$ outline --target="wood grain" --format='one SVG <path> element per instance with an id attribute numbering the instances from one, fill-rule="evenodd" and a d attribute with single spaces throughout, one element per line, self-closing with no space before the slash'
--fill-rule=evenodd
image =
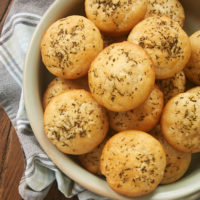
<path id="1" fill-rule="evenodd" d="M 0 3 L 0 22 L 2 20 L 3 16 L 4 16 L 6 11 L 7 11 L 7 8 L 11 0 L 1 0 Z"/>
<path id="2" fill-rule="evenodd" d="M 18 189 L 19 183 L 25 168 L 25 162 L 23 152 L 16 133 L 7 115 L 4 111 L 0 105 L 0 200 L 22 200 L 19 194 Z M 15 0 L 0 0 L 0 36 L 1 34 L 1 30 L 7 15 L 12 4 Z M 56 183 L 54 183 L 47 196 L 44 200 L 76 200 L 79 198 L 75 197 L 68 199 L 59 191 Z"/>
<path id="3" fill-rule="evenodd" d="M 16 133 L 7 115 L 4 111 L 2 107 L 0 105 L 0 161 L 0 200 L 22 200 L 18 192 L 18 188 L 20 180 L 24 171 L 25 166 L 25 162 L 22 150 Z M 47 196 L 44 200 L 78 200 L 77 196 L 69 199 L 64 196 L 58 189 L 57 185 L 54 181 L 54 183 Z"/>
<path id="4" fill-rule="evenodd" d="M 57 188 L 58 188 L 57 184 L 55 181 L 47 196 L 45 199 L 46 200 L 78 200 L 78 198 L 76 196 L 72 198 L 67 198 L 60 192 L 59 192 Z"/>
<path id="5" fill-rule="evenodd" d="M 3 25 L 9 10 L 12 5 L 14 1 L 15 0 L 0 0 L 0 33 L 1 33 Z"/>
<path id="6" fill-rule="evenodd" d="M 0 200 L 22 200 L 18 192 L 18 186 L 25 167 L 25 162 L 21 147 L 16 133 L 7 115 L 4 111 L 2 107 L 0 105 L 0 161 Z M 56 182 L 55 184 L 55 181 L 47 196 L 44 200 L 66 200 L 68 199 L 58 190 Z M 74 197 L 69 199 L 68 200 L 75 200 L 79 199 L 76 197 Z"/>
<path id="7" fill-rule="evenodd" d="M 21 198 L 18 193 L 18 185 L 24 170 L 24 160 L 23 155 L 17 136 L 13 127 L 9 119 L 6 114 L 3 110 L 1 106 L 0 109 L 0 138 L 1 136 L 0 143 L 0 194 L 1 200 L 21 200 Z"/>

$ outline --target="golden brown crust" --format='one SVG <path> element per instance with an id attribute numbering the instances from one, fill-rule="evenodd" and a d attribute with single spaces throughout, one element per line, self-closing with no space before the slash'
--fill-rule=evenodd
<path id="1" fill-rule="evenodd" d="M 108 139 L 108 137 L 106 137 L 103 142 L 98 145 L 94 150 L 86 154 L 79 155 L 79 158 L 78 156 L 80 163 L 81 161 L 82 166 L 92 173 L 96 174 L 101 175 L 100 166 L 100 159 L 104 145 L 105 145 Z"/>
<path id="2" fill-rule="evenodd" d="M 171 78 L 160 80 L 156 80 L 156 83 L 159 87 L 163 93 L 164 95 L 164 101 L 166 104 L 168 100 L 180 93 L 184 92 L 186 88 L 186 80 L 185 75 L 183 71 L 181 71 Z"/>
<path id="3" fill-rule="evenodd" d="M 63 92 L 63 91 L 75 89 L 84 89 L 88 91 L 89 91 L 89 89 L 87 77 L 80 78 L 75 80 L 70 80 L 64 79 L 57 77 L 51 81 L 47 87 L 47 88 L 44 93 L 43 98 L 43 108 L 45 109 L 47 105 L 53 97 Z"/>
<path id="4" fill-rule="evenodd" d="M 145 18 L 155 16 L 166 16 L 177 22 L 182 27 L 183 27 L 185 19 L 185 16 L 183 7 L 179 1 L 177 0 L 148 0 L 147 11 L 145 15 Z"/>
<path id="5" fill-rule="evenodd" d="M 55 78 L 51 81 L 47 87 L 47 88 L 44 93 L 43 98 L 43 108 L 45 109 L 47 105 L 53 97 L 61 93 L 66 90 L 76 89 L 80 89 L 80 87 L 76 82 L 72 80 L 68 80 L 57 77 Z"/>
<path id="6" fill-rule="evenodd" d="M 143 104 L 136 108 L 132 110 L 125 112 L 113 112 L 109 111 L 108 113 L 110 124 L 110 125 L 114 130 L 118 131 L 129 130 L 133 130 L 150 131 L 158 122 L 160 118 L 164 103 L 163 94 L 157 86 L 156 85 L 147 99 Z"/>
<path id="7" fill-rule="evenodd" d="M 108 34 L 116 36 L 117 35 L 122 35 L 126 33 L 130 30 L 131 30 L 133 26 L 143 19 L 146 12 L 147 4 L 147 0 L 114 0 L 108 0 L 104 1 L 100 0 L 85 0 L 85 8 L 86 14 L 89 19 L 94 22 L 97 27 L 102 31 Z"/>
<path id="8" fill-rule="evenodd" d="M 59 20 L 53 23 L 47 30 L 43 36 L 41 43 L 41 51 L 42 59 L 45 65 L 50 72 L 56 76 L 67 79 L 75 79 L 84 76 L 88 71 L 91 62 L 95 57 L 103 48 L 103 41 L 100 33 L 96 26 L 89 20 L 82 16 L 74 15 Z"/>
<path id="9" fill-rule="evenodd" d="M 170 99 L 164 108 L 161 118 L 161 130 L 164 137 L 170 145 L 174 147 L 176 149 L 183 152 L 190 153 L 200 152 L 200 116 L 200 99 L 198 95 L 193 93 L 191 93 L 185 92 L 187 93 L 182 93 Z"/>
<path id="10" fill-rule="evenodd" d="M 191 52 L 191 46 L 187 35 L 179 25 L 179 24 L 167 17 L 150 17 L 145 19 L 134 27 L 128 37 L 128 41 L 138 44 L 142 47 L 148 52 L 152 59 L 155 65 L 156 73 L 156 79 L 164 79 L 172 77 L 183 69 L 189 60 Z"/>
<path id="11" fill-rule="evenodd" d="M 196 86 L 198 87 L 194 87 L 186 91 L 186 92 L 195 94 L 196 95 L 199 97 L 200 97 L 200 86 Z"/>
<path id="12" fill-rule="evenodd" d="M 164 150 L 159 141 L 154 138 L 150 135 L 144 132 L 138 131 L 124 131 L 115 135 L 109 139 L 103 149 L 100 163 L 101 169 L 102 174 L 104 174 L 109 185 L 112 189 L 121 194 L 134 197 L 144 195 L 153 191 L 162 180 L 166 163 L 166 158 Z"/>
<path id="13" fill-rule="evenodd" d="M 186 66 L 184 70 L 187 77 L 190 81 L 197 85 L 200 85 L 200 30 L 190 36 L 190 40 L 192 51 L 190 59 Z"/>
<path id="14" fill-rule="evenodd" d="M 92 97 L 90 93 L 84 90 L 70 90 L 62 93 L 54 97 L 47 106 L 44 113 L 44 131 L 50 141 L 57 146 L 58 149 L 64 153 L 78 155 L 90 152 L 91 151 L 102 142 L 106 135 L 108 130 L 108 121 L 105 109 L 98 105 L 96 101 Z"/>
<path id="15" fill-rule="evenodd" d="M 150 132 L 152 136 L 159 140 L 159 141 L 162 145 L 165 151 L 166 155 L 166 166 L 164 176 L 161 182 L 161 184 L 168 184 L 176 181 L 180 179 L 186 172 L 190 164 L 191 160 L 191 154 L 178 151 L 168 144 L 167 142 L 161 134 L 160 125 L 158 125 Z"/>
<path id="16" fill-rule="evenodd" d="M 90 69 L 88 73 L 88 77 L 90 90 L 92 94 L 99 104 L 102 105 L 108 109 L 117 112 L 121 112 L 129 110 L 134 108 L 138 106 L 144 102 L 148 97 L 152 90 L 154 86 L 155 78 L 155 73 L 153 64 L 150 58 L 146 52 L 139 46 L 129 42 L 122 42 L 113 44 L 105 48 L 95 59 L 92 63 Z"/>
<path id="17" fill-rule="evenodd" d="M 80 89 L 85 89 L 83 90 L 89 91 L 88 78 L 87 74 L 86 76 L 82 77 L 78 79 L 72 80 L 75 82 L 80 86 Z"/>

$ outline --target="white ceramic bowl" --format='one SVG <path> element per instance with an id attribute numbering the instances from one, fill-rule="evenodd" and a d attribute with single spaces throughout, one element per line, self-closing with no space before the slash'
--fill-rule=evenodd
<path id="1" fill-rule="evenodd" d="M 55 146 L 50 143 L 44 134 L 43 129 L 43 113 L 41 99 L 42 94 L 49 78 L 49 74 L 41 62 L 40 49 L 40 42 L 43 33 L 48 26 L 58 19 L 69 15 L 76 14 L 84 15 L 84 0 L 56 0 L 45 14 L 37 27 L 32 38 L 27 54 L 25 64 L 23 86 L 24 87 L 25 103 L 28 116 L 34 133 L 38 141 L 44 150 L 56 165 L 67 175 L 84 187 L 93 192 L 113 199 L 124 200 L 130 199 L 139 200 L 159 200 L 182 199 L 191 199 L 200 193 L 200 154 L 194 154 L 191 166 L 186 175 L 180 180 L 175 183 L 159 186 L 153 193 L 137 198 L 128 198 L 115 193 L 107 184 L 104 180 L 92 174 L 74 162 L 71 158 L 57 150 Z M 200 1 L 191 1 L 186 0 L 182 1 L 186 8 L 187 17 L 185 29 L 190 34 L 200 28 L 199 11 L 200 5 Z"/>

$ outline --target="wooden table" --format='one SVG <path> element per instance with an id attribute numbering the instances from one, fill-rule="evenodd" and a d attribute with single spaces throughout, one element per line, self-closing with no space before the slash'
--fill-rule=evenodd
<path id="1" fill-rule="evenodd" d="M 22 200 L 18 192 L 18 186 L 25 167 L 25 163 L 23 153 L 16 133 L 9 119 L 1 106 L 0 107 L 0 200 Z M 0 34 L 2 29 L 3 23 L 14 0 L 0 0 Z M 45 200 L 68 200 L 64 196 L 61 192 L 58 191 L 56 182 L 54 183 Z M 69 200 L 76 200 L 79 198 L 76 197 L 68 199 Z"/>

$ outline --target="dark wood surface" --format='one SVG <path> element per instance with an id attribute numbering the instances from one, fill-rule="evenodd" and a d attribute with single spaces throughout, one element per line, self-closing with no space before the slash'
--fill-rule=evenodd
<path id="1" fill-rule="evenodd" d="M 18 193 L 18 187 L 20 179 L 23 173 L 24 167 L 24 160 L 20 145 L 14 129 L 9 120 L 6 114 L 3 110 L 1 106 L 0 108 L 0 161 L 0 196 L 2 200 L 10 200 L 14 199 L 19 200 L 21 199 Z"/>
<path id="2" fill-rule="evenodd" d="M 4 111 L 0 105 L 0 200 L 22 200 L 18 192 L 18 188 L 20 180 L 22 176 L 25 166 L 25 162 L 23 152 L 20 145 L 17 135 L 7 115 Z M 9 10 L 14 0 L 0 0 L 0 32 L 1 34 L 2 27 Z M 57 188 L 57 184 L 54 183 L 45 200 L 67 200 L 64 196 Z M 79 198 L 76 197 L 68 199 L 69 200 L 76 200 Z"/>

